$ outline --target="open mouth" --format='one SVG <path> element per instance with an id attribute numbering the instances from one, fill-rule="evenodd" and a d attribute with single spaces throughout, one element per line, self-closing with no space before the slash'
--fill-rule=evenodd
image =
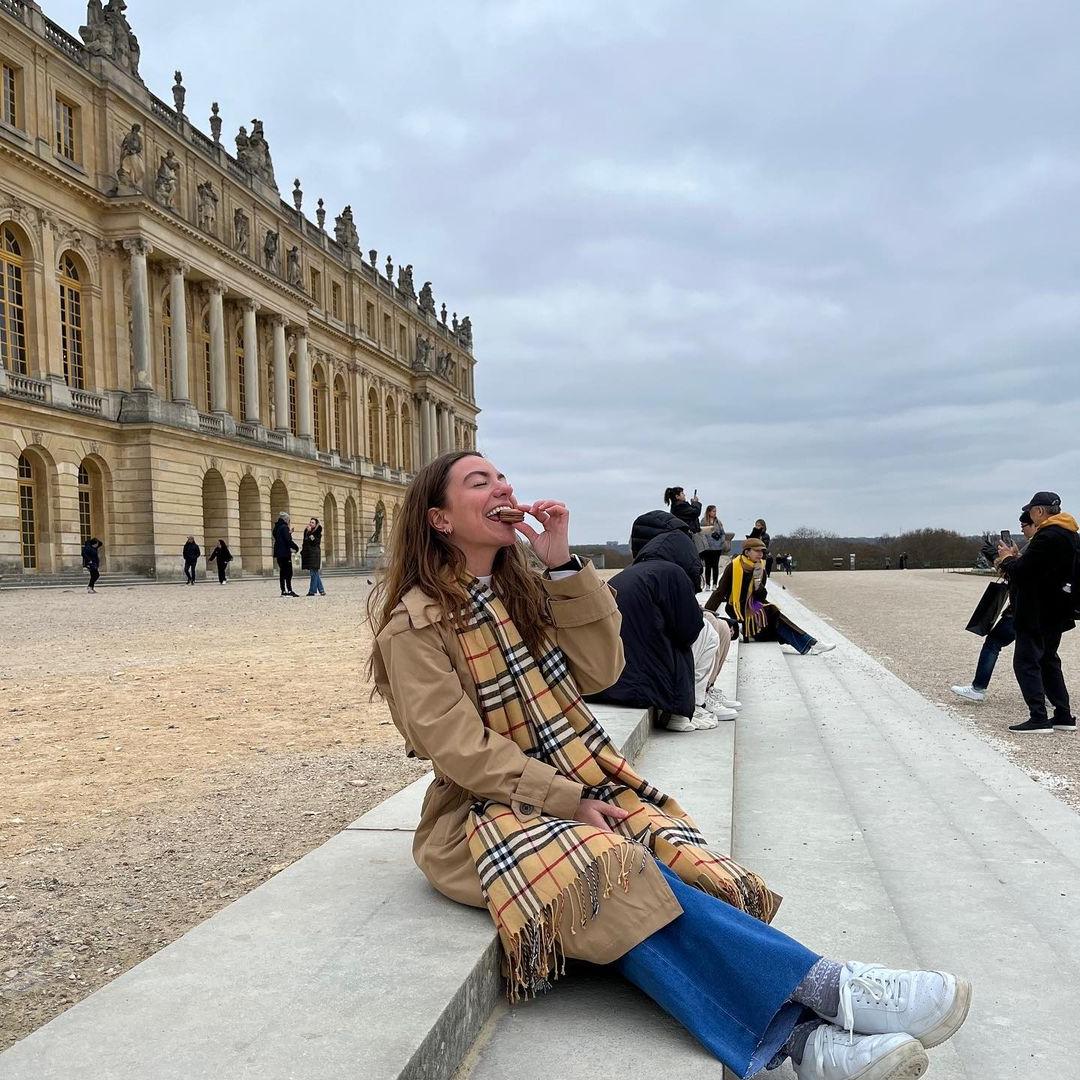
<path id="1" fill-rule="evenodd" d="M 495 507 L 485 515 L 491 520 L 509 524 L 510 523 L 519 522 L 524 520 L 524 513 L 516 508 L 507 504 Z"/>

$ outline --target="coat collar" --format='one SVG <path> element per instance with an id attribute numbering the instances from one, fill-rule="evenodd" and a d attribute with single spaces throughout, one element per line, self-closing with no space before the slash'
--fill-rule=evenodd
<path id="1" fill-rule="evenodd" d="M 418 587 L 414 587 L 402 596 L 401 602 L 408 614 L 413 628 L 420 629 L 443 620 L 443 613 L 438 603 Z"/>

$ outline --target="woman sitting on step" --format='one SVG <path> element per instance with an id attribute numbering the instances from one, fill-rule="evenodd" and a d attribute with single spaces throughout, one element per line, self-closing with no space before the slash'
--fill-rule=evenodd
<path id="1" fill-rule="evenodd" d="M 744 641 L 779 641 L 792 647 L 802 654 L 815 655 L 835 649 L 835 644 L 820 642 L 797 626 L 774 604 L 767 601 L 767 589 L 763 563 L 767 546 L 760 538 L 748 537 L 743 543 L 743 552 L 729 563 L 721 576 L 719 584 L 705 605 L 707 611 L 718 612 L 723 604 L 729 617 L 741 626 Z"/>
<path id="2" fill-rule="evenodd" d="M 419 471 L 394 522 L 385 575 L 371 598 L 373 675 L 411 754 L 432 761 L 435 772 L 414 838 L 414 858 L 433 886 L 455 901 L 489 910 L 504 944 L 510 999 L 549 989 L 568 956 L 608 966 L 645 991 L 741 1078 L 790 1058 L 800 1080 L 893 1080 L 921 1076 L 927 1064 L 924 1048 L 948 1039 L 967 1016 L 970 984 L 943 972 L 890 970 L 875 964 L 840 963 L 822 957 L 768 925 L 780 902 L 760 877 L 713 850 L 678 803 L 641 779 L 609 740 L 580 697 L 615 682 L 622 665 L 618 612 L 611 592 L 592 567 L 569 555 L 567 507 L 556 500 L 519 504 L 506 477 L 475 451 L 444 454 Z M 545 572 L 535 573 L 523 536 Z"/>

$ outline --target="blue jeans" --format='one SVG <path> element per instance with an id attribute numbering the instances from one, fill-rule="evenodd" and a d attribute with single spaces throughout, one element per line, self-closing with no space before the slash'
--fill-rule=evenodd
<path id="1" fill-rule="evenodd" d="M 988 687 L 1001 649 L 1012 644 L 1016 638 L 1013 616 L 1004 614 L 994 626 L 984 640 L 979 656 L 975 675 L 972 685 L 975 689 L 985 691 Z"/>
<path id="2" fill-rule="evenodd" d="M 774 630 L 779 641 L 792 647 L 801 654 L 806 654 L 815 643 L 816 639 L 788 620 L 781 614 Z"/>
<path id="3" fill-rule="evenodd" d="M 321 578 L 320 571 L 312 568 L 309 572 L 309 587 L 308 596 L 314 596 L 316 592 L 320 595 L 325 595 L 325 590 Z"/>
<path id="4" fill-rule="evenodd" d="M 807 1011 L 789 998 L 820 957 L 779 931 L 712 896 L 685 883 L 664 865 L 659 866 L 682 908 L 684 914 L 634 947 L 613 966 L 691 1032 L 710 1052 L 742 1078 L 751 1077 L 767 1066 Z"/>

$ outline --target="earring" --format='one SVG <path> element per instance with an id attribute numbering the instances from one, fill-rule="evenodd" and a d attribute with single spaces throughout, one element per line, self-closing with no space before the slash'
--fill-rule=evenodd
<path id="1" fill-rule="evenodd" d="M 443 531 L 446 536 L 452 535 L 453 531 L 452 526 L 448 525 Z"/>

